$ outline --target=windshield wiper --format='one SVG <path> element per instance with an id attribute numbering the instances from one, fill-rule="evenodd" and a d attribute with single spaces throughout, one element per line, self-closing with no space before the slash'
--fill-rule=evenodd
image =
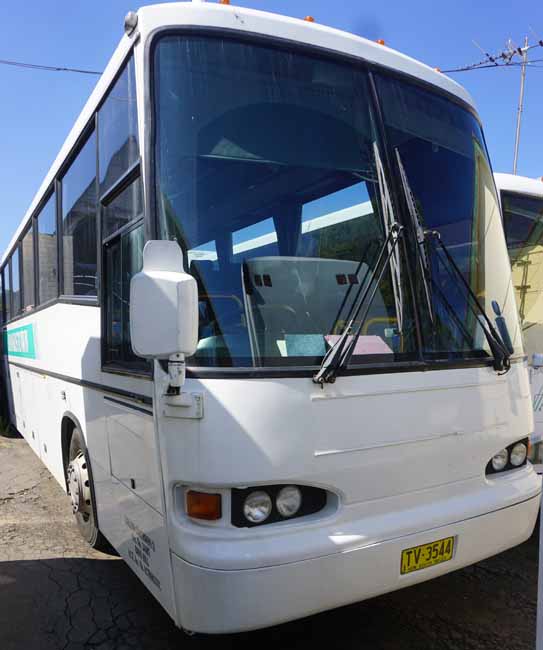
<path id="1" fill-rule="evenodd" d="M 416 236 L 417 244 L 417 256 L 424 288 L 424 293 L 431 322 L 434 324 L 434 313 L 429 286 L 432 281 L 430 270 L 430 266 L 426 250 L 426 240 L 425 233 L 420 215 L 404 168 L 399 150 L 396 147 L 395 151 L 403 189 L 408 209 Z"/>
<path id="2" fill-rule="evenodd" d="M 334 382 L 340 370 L 346 366 L 352 356 L 370 308 L 386 269 L 390 267 L 392 286 L 399 332 L 402 332 L 403 306 L 403 298 L 401 280 L 401 267 L 400 254 L 397 242 L 404 228 L 395 221 L 392 201 L 378 145 L 374 141 L 373 146 L 376 173 L 382 208 L 385 239 L 377 256 L 377 260 L 373 271 L 367 268 L 364 278 L 347 314 L 346 319 L 346 325 L 340 337 L 325 355 L 319 369 L 312 381 L 321 385 Z M 334 329 L 350 294 L 351 285 L 341 304 L 340 309 L 334 323 Z M 365 303 L 366 307 L 355 334 L 351 333 L 355 322 Z M 374 288 L 368 301 L 366 301 L 371 287 L 375 281 Z M 357 276 L 363 263 L 364 255 L 357 268 Z"/>
<path id="3" fill-rule="evenodd" d="M 431 237 L 436 241 L 443 252 L 449 264 L 449 266 L 460 280 L 471 300 L 466 301 L 469 307 L 479 323 L 484 333 L 491 351 L 494 361 L 493 366 L 495 371 L 506 373 L 510 368 L 510 357 L 512 353 L 512 346 L 508 334 L 505 342 L 493 325 L 485 310 L 450 253 L 447 247 L 442 240 L 440 233 L 436 230 L 425 230 L 425 237 Z M 496 302 L 494 309 L 499 311 L 499 307 Z M 506 328 L 505 320 L 502 325 Z"/>
<path id="4" fill-rule="evenodd" d="M 450 313 L 453 308 L 431 277 L 430 265 L 425 247 L 428 236 L 432 236 L 436 239 L 444 253 L 449 264 L 461 281 L 473 303 L 468 300 L 468 305 L 480 324 L 490 347 L 494 360 L 494 370 L 501 372 L 507 372 L 510 367 L 510 359 L 513 349 L 505 321 L 501 314 L 498 303 L 493 300 L 493 308 L 497 317 L 496 321 L 501 334 L 500 336 L 492 324 L 483 307 L 443 242 L 440 233 L 436 230 L 424 230 L 412 191 L 404 168 L 399 150 L 396 147 L 395 151 L 404 194 L 417 239 L 417 256 L 424 285 L 424 291 L 431 323 L 435 326 L 434 312 L 429 287 L 430 283 L 437 290 Z M 459 325 L 461 321 L 455 311 L 453 320 Z M 463 325 L 460 329 L 464 336 L 469 335 Z"/>
<path id="5" fill-rule="evenodd" d="M 390 230 L 396 223 L 390 190 L 386 179 L 385 172 L 378 145 L 375 141 L 373 145 L 375 162 L 378 182 L 383 213 L 383 222 L 386 236 L 388 237 Z M 395 248 L 390 257 L 390 263 L 391 279 L 396 311 L 396 315 L 398 326 L 398 331 L 401 335 L 403 328 L 403 297 L 401 277 L 401 269 L 400 252 L 399 247 Z"/>
<path id="6" fill-rule="evenodd" d="M 313 382 L 322 385 L 326 383 L 333 383 L 341 369 L 347 366 L 352 356 L 366 319 L 385 272 L 392 259 L 404 227 L 394 222 L 389 228 L 388 234 L 382 245 L 374 268 L 365 278 L 366 282 L 362 283 L 352 303 L 346 318 L 346 325 L 341 335 L 334 345 L 327 352 L 324 357 L 319 370 L 313 377 Z M 362 311 L 365 306 L 356 330 L 353 332 L 354 325 Z"/>

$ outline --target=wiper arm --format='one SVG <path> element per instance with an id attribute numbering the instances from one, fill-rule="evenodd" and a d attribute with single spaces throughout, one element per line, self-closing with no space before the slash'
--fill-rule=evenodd
<path id="1" fill-rule="evenodd" d="M 375 141 L 373 144 L 375 163 L 383 213 L 383 222 L 386 236 L 388 237 L 390 230 L 395 224 L 394 211 L 390 192 L 386 178 L 385 172 L 378 145 Z M 391 280 L 396 310 L 396 314 L 398 325 L 398 331 L 401 333 L 403 329 L 403 297 L 401 277 L 401 270 L 400 251 L 398 246 L 389 256 L 390 262 Z"/>
<path id="2" fill-rule="evenodd" d="M 393 222 L 381 248 L 374 268 L 360 288 L 353 301 L 347 317 L 347 323 L 341 336 L 325 355 L 319 370 L 313 377 L 313 382 L 322 385 L 326 383 L 334 383 L 339 371 L 347 365 L 353 353 L 375 296 L 379 287 L 384 274 L 394 254 L 399 239 L 403 230 L 403 226 Z M 356 331 L 352 332 L 353 327 L 363 308 L 365 307 Z"/>
<path id="3" fill-rule="evenodd" d="M 422 219 L 416 206 L 416 203 L 403 164 L 399 150 L 396 147 L 395 151 L 403 189 L 408 209 L 416 236 L 417 244 L 417 257 L 420 268 L 422 281 L 424 286 L 424 292 L 430 319 L 434 324 L 434 313 L 429 286 L 432 281 L 430 273 L 430 267 L 428 258 L 425 247 L 426 243 L 425 232 L 422 223 Z"/>
<path id="4" fill-rule="evenodd" d="M 494 327 L 484 308 L 477 297 L 450 253 L 447 247 L 443 242 L 439 231 L 435 230 L 428 230 L 424 232 L 426 237 L 433 237 L 440 247 L 444 254 L 451 268 L 460 280 L 472 302 L 468 301 L 468 305 L 476 317 L 483 330 L 493 356 L 494 361 L 493 368 L 498 372 L 507 372 L 510 368 L 511 344 L 507 345 Z"/>
<path id="5" fill-rule="evenodd" d="M 473 305 L 467 302 L 480 324 L 486 337 L 494 359 L 494 369 L 501 372 L 509 370 L 510 366 L 509 360 L 513 350 L 506 324 L 497 304 L 493 308 L 498 318 L 497 323 L 502 336 L 495 329 L 475 294 L 443 242 L 439 232 L 435 230 L 428 231 L 423 229 L 422 223 L 410 185 L 404 168 L 399 150 L 396 147 L 395 151 L 403 189 L 408 209 L 413 225 L 417 241 L 417 256 L 424 285 L 424 291 L 431 323 L 435 325 L 435 320 L 429 285 L 437 287 L 431 276 L 430 266 L 425 247 L 427 238 L 430 235 L 436 238 L 446 257 L 450 266 L 461 280 L 467 292 L 478 310 L 474 310 Z M 449 310 L 453 309 L 452 305 L 447 301 L 443 293 L 439 290 L 440 296 Z M 464 327 L 459 327 L 465 337 L 467 333 Z M 460 320 L 455 313 L 455 321 L 460 325 Z"/>

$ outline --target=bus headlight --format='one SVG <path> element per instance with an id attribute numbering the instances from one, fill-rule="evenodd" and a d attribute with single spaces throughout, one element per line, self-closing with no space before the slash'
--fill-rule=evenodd
<path id="1" fill-rule="evenodd" d="M 485 472 L 487 476 L 518 469 L 527 465 L 528 460 L 529 442 L 529 437 L 524 439 L 510 444 L 505 448 L 498 452 L 488 461 Z"/>
<path id="2" fill-rule="evenodd" d="M 509 459 L 509 455 L 507 449 L 503 449 L 493 456 L 491 461 L 493 470 L 497 472 L 503 470 L 507 464 Z"/>
<path id="3" fill-rule="evenodd" d="M 522 465 L 526 461 L 527 455 L 527 447 L 523 442 L 519 442 L 512 447 L 510 454 L 510 462 L 514 467 L 518 467 Z"/>
<path id="4" fill-rule="evenodd" d="M 249 522 L 258 524 L 264 522 L 269 516 L 272 510 L 272 501 L 269 495 L 263 491 L 256 491 L 249 494 L 245 500 L 243 507 L 243 512 L 245 517 Z"/>
<path id="5" fill-rule="evenodd" d="M 249 486 L 241 488 L 231 488 L 231 523 L 238 528 L 242 528 L 273 524 L 281 522 L 290 522 L 297 519 L 315 514 L 324 509 L 328 502 L 332 507 L 338 503 L 337 496 L 321 488 L 306 485 L 284 484 L 269 484 L 271 485 Z"/>
<path id="6" fill-rule="evenodd" d="M 302 495 L 300 489 L 295 486 L 287 486 L 281 489 L 276 499 L 276 507 L 280 515 L 286 518 L 295 515 L 300 509 L 302 502 Z"/>

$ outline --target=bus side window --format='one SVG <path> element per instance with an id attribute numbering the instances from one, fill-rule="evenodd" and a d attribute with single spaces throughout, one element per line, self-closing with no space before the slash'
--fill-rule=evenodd
<path id="1" fill-rule="evenodd" d="M 103 346 L 103 364 L 105 368 L 117 366 L 126 371 L 147 372 L 150 368 L 148 362 L 134 355 L 130 344 L 129 311 L 130 279 L 141 269 L 144 242 L 143 211 L 143 191 L 139 165 L 139 148 L 135 74 L 134 61 L 132 56 L 118 77 L 98 112 L 98 155 L 101 233 L 103 249 L 103 307 L 105 311 L 102 330 Z"/>
<path id="2" fill-rule="evenodd" d="M 104 329 L 104 365 L 119 366 L 128 370 L 145 371 L 149 369 L 148 363 L 134 354 L 130 341 L 129 302 L 130 294 L 130 279 L 142 269 L 144 238 L 144 227 L 140 221 L 137 226 L 110 239 L 104 245 L 104 306 L 105 310 Z"/>
<path id="3" fill-rule="evenodd" d="M 20 277 L 19 264 L 19 248 L 17 247 L 14 251 L 11 257 L 11 290 L 12 302 L 11 317 L 14 318 L 19 315 L 21 307 Z"/>
<path id="4" fill-rule="evenodd" d="M 97 264 L 96 227 L 96 189 L 95 185 L 96 169 L 96 136 L 93 130 L 77 154 L 61 181 L 62 185 L 62 246 L 63 268 L 63 294 L 71 296 L 96 296 Z"/>
<path id="5" fill-rule="evenodd" d="M 32 224 L 22 239 L 22 263 L 23 297 L 24 303 L 22 306 L 24 312 L 31 310 L 35 305 L 35 293 L 34 270 L 34 228 Z"/>
<path id="6" fill-rule="evenodd" d="M 134 61 L 132 56 L 109 93 L 98 113 L 99 157 L 99 171 L 100 195 L 103 196 L 139 159 L 139 148 L 137 122 L 136 90 Z"/>
<path id="7" fill-rule="evenodd" d="M 11 289 L 10 268 L 10 264 L 8 260 L 3 270 L 4 276 L 3 275 L 4 281 L 4 321 L 8 323 L 11 318 Z"/>
<path id="8" fill-rule="evenodd" d="M 0 322 L 3 323 L 7 320 L 5 313 L 4 290 L 5 289 L 4 278 L 5 268 L 0 271 Z"/>
<path id="9" fill-rule="evenodd" d="M 56 212 L 56 196 L 54 191 L 36 219 L 37 229 L 38 267 L 39 271 L 38 294 L 39 305 L 57 298 L 58 292 L 57 235 Z"/>

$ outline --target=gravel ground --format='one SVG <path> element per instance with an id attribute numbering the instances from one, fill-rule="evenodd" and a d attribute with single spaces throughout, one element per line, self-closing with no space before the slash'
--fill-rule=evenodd
<path id="1" fill-rule="evenodd" d="M 179 631 L 122 560 L 90 550 L 80 539 L 72 521 L 68 499 L 22 438 L 0 437 L 0 650 L 122 650 L 129 648 L 152 650 L 187 648 L 251 648 L 255 645 L 271 643 L 282 650 L 313 648 L 317 642 L 330 643 L 334 647 L 379 650 L 478 650 L 502 648 L 506 650 L 532 650 L 535 644 L 538 541 L 536 534 L 525 544 L 484 562 L 433 581 L 368 601 L 260 632 L 220 637 L 188 637 Z"/>

